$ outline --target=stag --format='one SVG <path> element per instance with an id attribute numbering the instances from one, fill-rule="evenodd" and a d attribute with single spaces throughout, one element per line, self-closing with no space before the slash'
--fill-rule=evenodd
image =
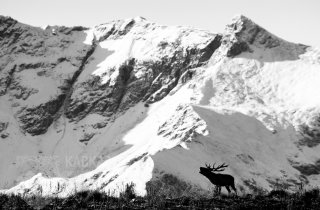
<path id="1" fill-rule="evenodd" d="M 221 192 L 221 187 L 225 187 L 230 195 L 231 192 L 230 187 L 233 189 L 236 194 L 237 194 L 237 191 L 235 187 L 234 181 L 234 177 L 228 174 L 223 174 L 217 173 L 215 172 L 220 172 L 225 170 L 225 168 L 229 166 L 224 163 L 218 166 L 216 168 L 214 163 L 213 166 L 206 164 L 204 165 L 207 167 L 200 167 L 200 169 L 199 173 L 201 174 L 210 180 L 210 182 L 216 186 L 217 188 L 217 193 L 220 194 Z"/>

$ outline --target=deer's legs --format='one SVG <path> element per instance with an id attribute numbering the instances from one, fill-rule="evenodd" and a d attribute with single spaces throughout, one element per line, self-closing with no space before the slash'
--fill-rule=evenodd
<path id="1" fill-rule="evenodd" d="M 237 196 L 237 191 L 234 184 L 231 185 L 231 186 L 234 191 L 236 194 Z"/>
<path id="2" fill-rule="evenodd" d="M 231 192 L 231 191 L 229 187 L 230 186 L 225 186 L 226 190 L 227 189 L 229 195 Z"/>
<path id="3" fill-rule="evenodd" d="M 217 195 L 219 195 L 221 190 L 220 191 L 220 186 L 218 186 L 216 185 L 214 190 L 214 194 Z"/>

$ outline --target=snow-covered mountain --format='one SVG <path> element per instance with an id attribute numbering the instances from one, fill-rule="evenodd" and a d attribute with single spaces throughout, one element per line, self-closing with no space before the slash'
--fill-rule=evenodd
<path id="1" fill-rule="evenodd" d="M 288 42 L 270 33 L 241 14 L 235 17 L 221 35 L 188 27 L 174 27 L 158 25 L 140 17 L 101 24 L 93 28 L 49 26 L 44 29 L 22 24 L 8 17 L 0 17 L 0 187 L 6 193 L 32 194 L 66 196 L 81 190 L 98 190 L 118 194 L 127 183 L 134 183 L 136 192 L 141 195 L 146 194 L 146 186 L 161 182 L 171 176 L 189 185 L 189 189 L 210 190 L 211 185 L 207 179 L 199 174 L 199 167 L 207 163 L 229 163 L 226 173 L 234 175 L 238 191 L 247 192 L 272 189 L 282 186 L 292 190 L 301 186 L 316 186 L 320 180 L 320 97 L 317 93 L 320 88 L 320 49 Z"/>

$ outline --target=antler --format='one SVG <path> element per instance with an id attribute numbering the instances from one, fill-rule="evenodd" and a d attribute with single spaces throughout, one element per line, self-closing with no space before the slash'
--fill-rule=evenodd
<path id="1" fill-rule="evenodd" d="M 213 171 L 219 172 L 224 171 L 227 166 L 228 168 L 228 165 L 227 165 L 224 163 L 215 168 L 214 169 Z"/>
<path id="2" fill-rule="evenodd" d="M 215 167 L 215 162 L 212 167 L 211 165 L 206 163 L 205 166 L 212 171 L 217 172 L 219 172 L 224 171 L 226 167 L 227 167 L 229 166 L 224 163 L 219 165 L 220 166 Z"/>
<path id="3" fill-rule="evenodd" d="M 212 172 L 214 169 L 214 165 L 216 164 L 213 164 L 212 168 L 211 165 L 206 163 L 205 164 L 206 168 L 211 170 Z"/>

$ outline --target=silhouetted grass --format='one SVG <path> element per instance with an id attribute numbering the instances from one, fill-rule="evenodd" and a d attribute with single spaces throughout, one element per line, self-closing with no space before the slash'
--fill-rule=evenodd
<path id="1" fill-rule="evenodd" d="M 12 210 L 10 209 L 17 210 L 30 210 L 35 208 L 30 207 L 27 203 L 22 197 L 14 195 L 0 195 L 0 209 L 5 209 Z"/>
<path id="2" fill-rule="evenodd" d="M 299 209 L 319 209 L 320 205 L 320 193 L 319 189 L 315 189 L 308 191 L 299 192 L 290 194 L 283 190 L 276 190 L 264 195 L 253 195 L 249 194 L 241 196 L 231 196 L 223 195 L 210 198 L 187 196 L 176 198 L 166 198 L 162 192 L 161 197 L 157 195 L 141 197 L 135 195 L 133 185 L 126 185 L 126 189 L 122 192 L 118 198 L 109 195 L 105 193 L 101 193 L 97 191 L 87 191 L 79 192 L 67 198 L 40 198 L 34 197 L 24 198 L 12 195 L 0 195 L 0 209 L 66 209 L 232 209 L 236 210 L 263 209 L 267 210 L 278 209 L 292 210 Z"/>

